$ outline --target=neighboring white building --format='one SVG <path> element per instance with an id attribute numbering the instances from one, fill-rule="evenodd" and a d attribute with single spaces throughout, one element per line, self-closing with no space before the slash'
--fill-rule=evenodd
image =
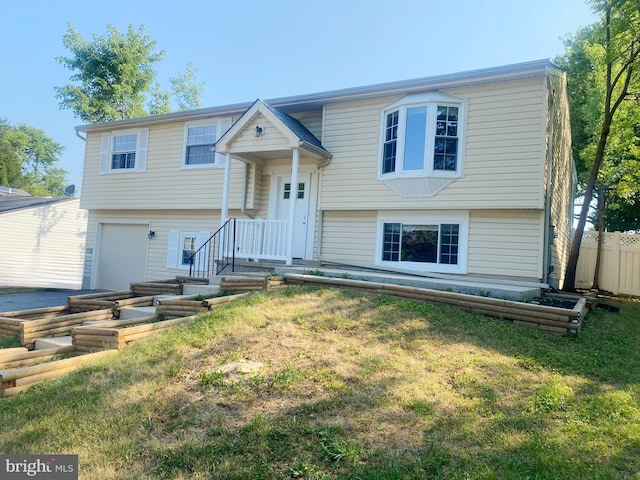
<path id="1" fill-rule="evenodd" d="M 76 127 L 87 136 L 81 206 L 89 211 L 84 287 L 125 289 L 131 281 L 162 279 L 189 273 L 188 257 L 228 218 L 237 218 L 236 257 L 291 262 L 294 258 L 325 261 L 444 276 L 496 278 L 561 285 L 569 247 L 575 173 L 572 159 L 565 74 L 545 60 L 426 78 L 182 112 Z"/>
<path id="2" fill-rule="evenodd" d="M 76 289 L 81 288 L 87 225 L 87 211 L 79 209 L 80 200 L 43 197 L 32 197 L 14 189 L 3 188 L 0 194 L 0 286 Z"/>

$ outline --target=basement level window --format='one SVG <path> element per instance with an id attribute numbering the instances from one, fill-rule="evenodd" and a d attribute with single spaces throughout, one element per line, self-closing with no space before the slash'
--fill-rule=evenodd
<path id="1" fill-rule="evenodd" d="M 386 212 L 379 215 L 377 264 L 390 267 L 425 272 L 466 273 L 467 265 L 468 219 L 468 213 L 453 212 L 449 215 L 444 213 L 424 216 L 420 215 L 408 215 L 401 213 Z"/>

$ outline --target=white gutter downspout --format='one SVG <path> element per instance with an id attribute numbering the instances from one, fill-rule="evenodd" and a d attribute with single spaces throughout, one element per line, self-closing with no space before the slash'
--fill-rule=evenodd
<path id="1" fill-rule="evenodd" d="M 245 216 L 253 220 L 255 217 L 247 212 L 246 207 L 248 192 L 249 175 L 250 171 L 248 162 L 244 162 L 245 169 L 244 171 L 245 175 L 243 189 L 243 200 L 242 204 L 241 211 Z"/>
<path id="2" fill-rule="evenodd" d="M 221 208 L 221 227 L 227 221 L 228 217 L 228 201 L 230 178 L 231 160 L 231 156 L 228 152 L 225 156 L 225 165 L 223 181 L 222 203 Z"/>
<path id="3" fill-rule="evenodd" d="M 288 232 L 286 250 L 287 256 L 286 265 L 292 265 L 293 261 L 294 226 L 297 195 L 299 160 L 299 150 L 296 146 L 294 149 L 293 147 L 291 180 L 289 209 Z"/>
<path id="4" fill-rule="evenodd" d="M 555 113 L 555 93 L 549 75 L 549 70 L 547 67 L 547 85 L 549 93 L 551 97 L 551 101 L 547 100 L 547 105 L 549 109 L 549 125 L 547 129 L 548 135 L 547 160 L 547 174 L 545 202 L 544 216 L 543 261 L 543 282 L 550 285 L 551 247 L 554 236 L 552 231 L 551 216 L 551 189 L 553 181 L 553 144 Z"/>

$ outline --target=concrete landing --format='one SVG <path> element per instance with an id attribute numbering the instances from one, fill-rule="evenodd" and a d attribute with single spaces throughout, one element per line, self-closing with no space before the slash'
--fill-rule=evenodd
<path id="1" fill-rule="evenodd" d="M 64 336 L 62 337 L 56 337 L 40 339 L 36 339 L 34 350 L 41 350 L 51 348 L 57 348 L 72 345 L 72 336 Z"/>
<path id="2" fill-rule="evenodd" d="M 219 285 L 207 285 L 187 284 L 183 284 L 183 295 L 196 295 L 200 294 L 205 295 L 218 293 L 220 290 Z"/>
<path id="3" fill-rule="evenodd" d="M 155 315 L 156 314 L 156 310 L 154 306 L 147 306 L 145 307 L 125 307 L 120 309 L 120 320 L 125 320 Z"/>
<path id="4" fill-rule="evenodd" d="M 365 271 L 348 268 L 322 267 L 309 268 L 292 266 L 275 268 L 274 274 L 283 275 L 287 273 L 308 274 L 312 271 L 326 277 L 343 278 L 375 282 L 410 286 L 435 290 L 469 294 L 516 301 L 529 299 L 542 295 L 542 288 L 531 285 L 525 285 L 514 282 L 503 281 L 498 283 L 490 280 L 476 279 L 471 281 L 467 280 L 453 280 L 405 275 L 375 271 Z"/>

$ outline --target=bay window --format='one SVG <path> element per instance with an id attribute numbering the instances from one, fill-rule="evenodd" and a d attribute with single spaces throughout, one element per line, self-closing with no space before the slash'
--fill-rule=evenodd
<path id="1" fill-rule="evenodd" d="M 462 142 L 464 101 L 441 93 L 434 93 L 425 95 L 410 95 L 382 110 L 381 122 L 382 126 L 380 152 L 381 152 L 379 178 L 383 180 L 390 178 L 425 176 L 434 176 L 453 177 L 460 176 L 462 172 Z"/>

